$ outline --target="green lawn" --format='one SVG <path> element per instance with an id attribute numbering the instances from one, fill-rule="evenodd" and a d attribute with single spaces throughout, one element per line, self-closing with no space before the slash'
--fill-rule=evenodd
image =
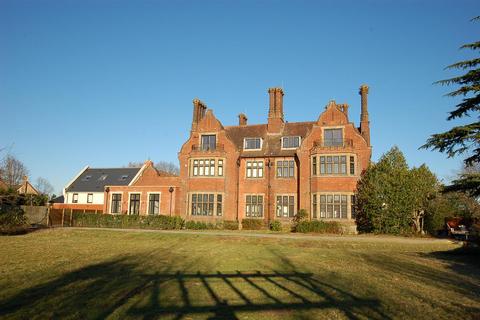
<path id="1" fill-rule="evenodd" d="M 0 318 L 23 318 L 122 319 L 126 318 L 165 319 L 334 319 L 338 318 L 369 319 L 409 318 L 422 319 L 463 319 L 474 318 L 480 314 L 480 267 L 477 256 L 459 251 L 457 245 L 444 242 L 426 242 L 371 241 L 363 237 L 340 241 L 334 238 L 327 240 L 271 239 L 263 238 L 92 230 L 57 229 L 36 232 L 20 236 L 0 237 Z"/>

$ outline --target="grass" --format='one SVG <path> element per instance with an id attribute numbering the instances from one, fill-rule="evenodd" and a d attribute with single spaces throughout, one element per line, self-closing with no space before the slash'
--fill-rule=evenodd
<path id="1" fill-rule="evenodd" d="M 161 319 L 338 319 L 346 318 L 373 319 L 413 318 L 418 319 L 461 319 L 475 318 L 480 312 L 480 268 L 477 255 L 464 253 L 457 245 L 445 242 L 419 241 L 378 241 L 378 237 L 369 241 L 367 236 L 349 240 L 280 239 L 192 234 L 170 234 L 150 232 L 122 232 L 116 231 L 55 229 L 18 236 L 0 237 L 0 318 L 13 319 L 57 318 L 78 319 L 122 319 L 126 318 Z"/>

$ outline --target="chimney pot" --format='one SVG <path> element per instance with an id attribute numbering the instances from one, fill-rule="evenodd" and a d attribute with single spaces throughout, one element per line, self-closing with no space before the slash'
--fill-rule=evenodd
<path id="1" fill-rule="evenodd" d="M 241 112 L 238 116 L 239 120 L 239 125 L 242 126 L 243 126 L 247 125 L 247 121 L 248 119 L 246 115 L 242 113 Z"/>

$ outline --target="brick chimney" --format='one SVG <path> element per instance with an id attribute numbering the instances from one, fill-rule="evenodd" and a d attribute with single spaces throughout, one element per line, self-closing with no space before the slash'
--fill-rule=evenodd
<path id="1" fill-rule="evenodd" d="M 241 126 L 245 126 L 247 125 L 247 121 L 248 119 L 246 115 L 242 113 L 241 112 L 238 116 L 239 120 L 239 125 Z"/>
<path id="2" fill-rule="evenodd" d="M 268 91 L 270 100 L 269 101 L 269 105 L 268 124 L 267 129 L 268 127 L 268 132 L 273 133 L 279 133 L 283 127 L 284 123 L 283 104 L 283 96 L 284 94 L 282 88 L 270 88 Z"/>
<path id="3" fill-rule="evenodd" d="M 197 129 L 198 124 L 203 117 L 204 117 L 206 112 L 207 106 L 197 98 L 196 97 L 193 101 L 193 115 L 191 131 L 196 131 Z"/>
<path id="4" fill-rule="evenodd" d="M 368 99 L 369 87 L 365 84 L 360 86 L 359 93 L 361 96 L 361 111 L 360 128 L 360 132 L 365 139 L 368 145 L 370 146 L 370 130 L 369 125 L 368 104 Z"/>

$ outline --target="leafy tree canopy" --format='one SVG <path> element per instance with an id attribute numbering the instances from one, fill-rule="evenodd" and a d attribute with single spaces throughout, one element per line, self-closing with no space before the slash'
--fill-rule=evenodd
<path id="1" fill-rule="evenodd" d="M 411 233 L 413 229 L 421 233 L 422 227 L 420 223 L 430 198 L 434 197 L 439 187 L 438 180 L 426 165 L 410 169 L 403 154 L 398 147 L 394 147 L 381 157 L 378 163 L 371 165 L 363 174 L 357 186 L 357 228 L 362 232 L 393 233 L 391 234 Z"/>

